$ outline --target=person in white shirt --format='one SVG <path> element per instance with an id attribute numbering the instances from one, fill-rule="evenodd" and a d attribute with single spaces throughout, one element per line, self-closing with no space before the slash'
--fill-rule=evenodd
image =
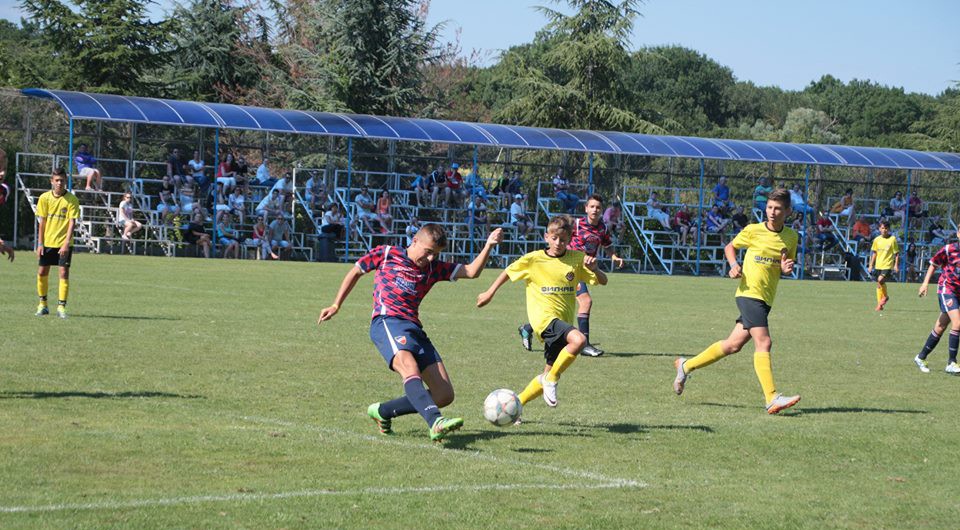
<path id="1" fill-rule="evenodd" d="M 207 184 L 204 172 L 204 162 L 203 162 L 199 151 L 194 151 L 194 158 L 187 163 L 192 173 L 191 178 L 196 184 L 202 188 L 205 188 Z"/>
<path id="2" fill-rule="evenodd" d="M 514 201 L 510 209 L 510 220 L 513 225 L 517 227 L 518 237 L 525 240 L 527 235 L 533 227 L 532 221 L 525 211 L 523 204 L 523 200 L 524 198 L 522 194 L 516 194 L 514 197 Z"/>
<path id="3" fill-rule="evenodd" d="M 119 205 L 117 215 L 117 226 L 122 229 L 121 239 L 126 240 L 131 239 L 131 236 L 141 230 L 143 227 L 142 223 L 134 219 L 134 212 L 131 193 L 124 193 L 122 200 Z"/>
<path id="4" fill-rule="evenodd" d="M 255 210 L 256 214 L 264 216 L 267 218 L 273 218 L 277 215 L 282 213 L 282 204 L 279 195 L 279 190 L 272 190 L 257 206 Z"/>
<path id="5" fill-rule="evenodd" d="M 658 195 L 656 191 L 652 191 L 646 204 L 648 209 L 648 216 L 655 219 L 667 230 L 671 230 L 670 217 L 668 213 L 664 210 L 662 205 L 658 200 Z"/>
<path id="6" fill-rule="evenodd" d="M 372 222 L 380 219 L 375 210 L 375 203 L 366 186 L 363 186 L 359 194 L 356 195 L 354 201 L 357 206 L 357 214 L 358 220 L 362 222 L 370 234 L 375 233 Z"/>
<path id="7" fill-rule="evenodd" d="M 258 167 L 256 174 L 256 180 L 259 185 L 265 186 L 272 185 L 271 181 L 273 180 L 270 174 L 270 171 L 268 165 L 268 158 L 264 157 L 261 163 Z"/>
<path id="8" fill-rule="evenodd" d="M 339 238 L 343 238 L 344 234 L 343 216 L 341 214 L 338 205 L 334 203 L 330 205 L 329 209 L 322 215 L 320 231 L 323 234 L 334 234 Z"/>
<path id="9" fill-rule="evenodd" d="M 416 216 L 413 216 L 405 230 L 405 232 L 407 243 L 407 247 L 413 246 L 413 238 L 419 231 L 421 227 L 419 220 Z"/>
<path id="10" fill-rule="evenodd" d="M 233 190 L 233 193 L 228 198 L 227 204 L 228 204 L 230 213 L 237 219 L 240 225 L 243 225 L 245 216 L 244 213 L 245 197 L 242 190 L 238 187 Z"/>

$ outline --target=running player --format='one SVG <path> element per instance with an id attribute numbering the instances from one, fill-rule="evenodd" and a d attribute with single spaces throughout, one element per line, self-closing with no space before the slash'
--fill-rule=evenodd
<path id="1" fill-rule="evenodd" d="M 889 300 L 887 291 L 886 282 L 899 268 L 899 248 L 897 240 L 890 232 L 890 226 L 888 221 L 884 220 L 879 223 L 880 235 L 873 240 L 871 250 L 872 251 L 867 273 L 872 275 L 875 269 L 877 276 L 877 285 L 876 294 L 877 302 L 876 311 L 882 311 Z"/>
<path id="2" fill-rule="evenodd" d="M 370 337 L 391 370 L 397 372 L 403 380 L 404 395 L 390 401 L 370 404 L 366 412 L 377 424 L 382 435 L 392 434 L 392 418 L 418 412 L 427 423 L 431 440 L 438 441 L 463 425 L 463 418 L 444 418 L 439 409 L 452 403 L 454 396 L 452 384 L 440 356 L 423 329 L 419 316 L 419 306 L 434 284 L 440 281 L 455 281 L 460 278 L 477 278 L 482 271 L 494 246 L 502 240 L 501 228 L 494 230 L 489 236 L 483 249 L 469 265 L 463 265 L 441 261 L 438 257 L 448 242 L 443 226 L 428 223 L 419 230 L 406 250 L 390 245 L 378 246 L 360 258 L 344 278 L 332 304 L 321 311 L 317 324 L 331 319 L 337 312 L 362 275 L 374 270 L 373 310 Z M 424 381 L 430 389 L 424 389 Z"/>
<path id="3" fill-rule="evenodd" d="M 37 276 L 37 289 L 39 300 L 36 315 L 41 316 L 49 314 L 47 303 L 48 277 L 50 266 L 59 265 L 59 290 L 57 314 L 62 320 L 67 318 L 66 307 L 69 289 L 69 275 L 72 253 L 73 233 L 76 221 L 79 217 L 79 202 L 76 196 L 66 190 L 66 172 L 61 168 L 57 168 L 51 178 L 52 190 L 42 194 L 37 201 L 36 216 L 39 223 L 38 232 L 37 251 L 39 266 Z"/>
<path id="4" fill-rule="evenodd" d="M 960 265 L 960 243 L 951 243 L 946 245 L 931 258 L 929 267 L 922 284 L 919 289 L 919 296 L 923 297 L 927 294 L 928 284 L 937 268 L 942 269 L 938 281 L 937 294 L 941 312 L 920 353 L 915 357 L 914 362 L 923 373 L 930 373 L 926 359 L 929 354 L 937 345 L 948 324 L 950 325 L 950 332 L 948 348 L 948 361 L 944 371 L 949 374 L 960 374 L 960 367 L 957 363 L 957 355 L 960 344 L 960 298 L 960 275 L 957 270 Z M 960 229 L 957 236 L 960 237 Z"/>

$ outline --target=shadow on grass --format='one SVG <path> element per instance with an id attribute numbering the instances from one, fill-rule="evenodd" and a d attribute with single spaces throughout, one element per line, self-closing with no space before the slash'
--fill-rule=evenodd
<path id="1" fill-rule="evenodd" d="M 594 437 L 587 433 L 580 433 L 534 430 L 529 430 L 526 421 L 522 427 L 506 427 L 497 430 L 465 432 L 461 431 L 453 434 L 443 442 L 444 448 L 455 450 L 464 450 L 477 451 L 471 445 L 476 441 L 494 440 L 506 437 L 513 439 L 520 437 Z M 535 448 L 519 448 L 514 451 L 527 453 L 540 452 L 553 452 L 553 449 Z"/>
<path id="2" fill-rule="evenodd" d="M 191 399 L 203 399 L 206 397 L 199 395 L 185 395 L 172 393 L 152 391 L 103 392 L 64 391 L 58 392 L 30 391 L 16 391 L 12 392 L 0 392 L 0 399 L 39 399 L 62 398 L 76 398 L 111 399 L 144 398 L 168 398 Z"/>
<path id="3" fill-rule="evenodd" d="M 902 409 L 891 409 L 864 407 L 830 407 L 812 408 L 804 407 L 802 402 L 795 407 L 787 410 L 779 414 L 781 416 L 800 416 L 804 414 L 856 413 L 904 414 L 926 414 L 929 412 L 924 410 Z M 742 405 L 705 402 L 701 402 L 699 405 L 729 408 L 738 408 L 742 409 L 753 408 L 761 408 Z"/>
<path id="4" fill-rule="evenodd" d="M 678 356 L 676 353 L 652 352 L 605 352 L 604 356 L 619 357 L 640 357 L 644 356 L 655 357 L 665 357 L 674 358 Z"/>
<path id="5" fill-rule="evenodd" d="M 71 314 L 69 318 L 108 319 L 135 320 L 153 320 L 170 321 L 183 320 L 178 317 L 150 316 L 124 315 L 108 315 L 86 314 Z"/>
<path id="6" fill-rule="evenodd" d="M 606 430 L 611 433 L 620 434 L 630 434 L 647 433 L 654 430 L 697 431 L 707 433 L 714 433 L 714 428 L 704 425 L 680 425 L 664 424 L 656 425 L 621 423 L 605 423 L 595 424 L 573 423 L 559 423 L 560 426 L 581 427 Z"/>

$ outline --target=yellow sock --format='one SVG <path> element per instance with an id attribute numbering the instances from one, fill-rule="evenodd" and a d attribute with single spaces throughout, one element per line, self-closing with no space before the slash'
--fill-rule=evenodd
<path id="1" fill-rule="evenodd" d="M 880 290 L 882 294 L 883 297 L 887 297 L 887 287 L 885 283 L 881 285 Z"/>
<path id="2" fill-rule="evenodd" d="M 776 391 L 772 371 L 771 357 L 769 352 L 756 352 L 754 355 L 754 364 L 755 370 L 765 396 L 767 404 L 776 396 Z"/>
<path id="3" fill-rule="evenodd" d="M 538 375 L 531 380 L 523 391 L 518 396 L 523 406 L 530 401 L 535 399 L 542 394 L 542 386 L 540 382 L 540 376 Z"/>
<path id="4" fill-rule="evenodd" d="M 42 298 L 46 297 L 48 292 L 48 276 L 43 276 L 37 275 L 37 289 L 38 295 Z"/>
<path id="5" fill-rule="evenodd" d="M 722 348 L 722 341 L 717 341 L 711 345 L 698 355 L 685 361 L 684 366 L 684 372 L 689 373 L 697 369 L 705 367 L 726 356 Z"/>
<path id="6" fill-rule="evenodd" d="M 876 296 L 878 304 L 880 303 L 884 295 L 884 288 L 881 286 L 876 289 Z"/>
<path id="7" fill-rule="evenodd" d="M 59 284 L 59 296 L 58 300 L 65 303 L 67 299 L 69 291 L 69 279 L 60 279 Z"/>
<path id="8" fill-rule="evenodd" d="M 546 380 L 550 382 L 554 382 L 558 381 L 561 374 L 573 363 L 576 358 L 576 355 L 570 354 L 565 346 L 560 352 L 550 371 L 545 377 Z"/>

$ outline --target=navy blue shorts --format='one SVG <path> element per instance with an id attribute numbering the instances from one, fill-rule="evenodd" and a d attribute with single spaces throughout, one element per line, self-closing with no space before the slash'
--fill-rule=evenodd
<path id="1" fill-rule="evenodd" d="M 431 365 L 442 362 L 441 357 L 421 327 L 412 321 L 388 316 L 377 316 L 372 320 L 370 330 L 370 338 L 386 362 L 388 367 L 393 371 L 392 362 L 395 355 L 401 350 L 411 351 L 421 372 Z"/>
<path id="2" fill-rule="evenodd" d="M 960 309 L 960 300 L 955 294 L 945 293 L 937 295 L 941 312 L 946 313 L 952 310 L 956 310 Z"/>
<path id="3" fill-rule="evenodd" d="M 579 282 L 577 286 L 576 295 L 577 296 L 579 296 L 583 294 L 589 294 L 588 288 L 586 283 L 584 282 Z"/>

